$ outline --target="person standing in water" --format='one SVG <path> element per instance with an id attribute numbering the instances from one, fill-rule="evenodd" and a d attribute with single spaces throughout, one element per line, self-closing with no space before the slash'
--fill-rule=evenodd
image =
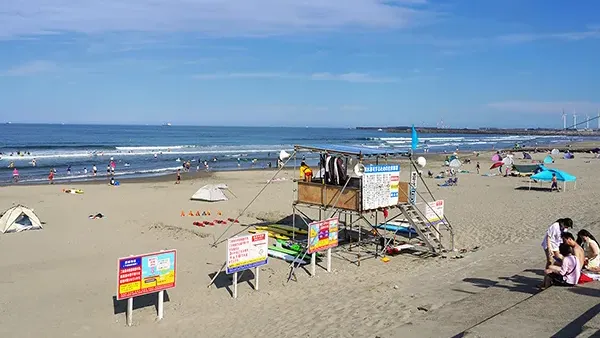
<path id="1" fill-rule="evenodd" d="M 53 180 L 54 178 L 54 171 L 51 169 L 48 176 L 49 184 L 54 184 Z"/>
<path id="2" fill-rule="evenodd" d="M 67 171 L 67 175 L 71 175 L 71 165 L 68 165 Z"/>
<path id="3" fill-rule="evenodd" d="M 97 168 L 95 164 L 94 164 L 92 168 L 93 176 L 96 176 L 97 174 Z"/>
<path id="4" fill-rule="evenodd" d="M 14 183 L 18 183 L 19 181 L 19 172 L 17 168 L 14 168 L 12 176 L 13 176 L 13 179 Z"/>

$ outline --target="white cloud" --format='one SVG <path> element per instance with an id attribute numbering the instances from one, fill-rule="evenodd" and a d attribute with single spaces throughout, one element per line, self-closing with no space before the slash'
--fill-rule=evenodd
<path id="1" fill-rule="evenodd" d="M 327 81 L 336 81 L 358 83 L 375 83 L 394 82 L 398 80 L 392 78 L 385 78 L 373 76 L 367 73 L 359 73 L 353 72 L 336 74 L 327 72 L 308 74 L 283 73 L 273 72 L 241 72 L 239 73 L 215 73 L 194 75 L 194 79 L 205 80 L 234 79 L 291 79 L 304 80 Z"/>
<path id="2" fill-rule="evenodd" d="M 563 110 L 567 113 L 577 112 L 595 114 L 600 108 L 600 102 L 582 101 L 505 101 L 501 102 L 488 103 L 486 107 L 504 112 L 521 113 L 556 115 L 561 114 Z"/>
<path id="3" fill-rule="evenodd" d="M 43 60 L 36 60 L 19 65 L 9 69 L 1 75 L 8 76 L 26 76 L 50 72 L 57 70 L 56 64 L 52 62 Z"/>
<path id="4" fill-rule="evenodd" d="M 3 0 L 0 12 L 0 37 L 13 38 L 29 35 L 49 34 L 63 32 L 97 33 L 127 31 L 152 32 L 200 32 L 213 35 L 263 35 L 292 33 L 300 31 L 332 29 L 350 27 L 385 28 L 399 28 L 408 26 L 432 15 L 427 10 L 427 2 L 423 0 L 397 0 L 393 1 L 375 0 L 243 0 L 91 0 L 81 1 L 59 0 Z"/>

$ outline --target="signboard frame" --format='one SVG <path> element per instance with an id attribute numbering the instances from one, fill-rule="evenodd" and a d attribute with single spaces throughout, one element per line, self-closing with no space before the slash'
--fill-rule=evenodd
<path id="1" fill-rule="evenodd" d="M 174 249 L 126 257 L 122 257 L 117 260 L 118 267 L 117 300 L 121 300 L 158 292 L 173 288 L 176 286 L 177 266 L 177 250 Z M 140 284 L 144 278 L 143 273 L 144 264 L 144 259 L 152 256 L 171 255 L 172 253 L 173 259 L 172 268 L 167 269 L 173 272 L 173 282 L 163 285 L 158 285 L 149 289 L 147 288 L 144 290 L 141 285 L 139 292 L 132 291 L 121 293 L 121 286 L 135 282 L 134 280 L 124 283 L 121 282 L 121 276 L 128 276 L 124 278 L 127 280 L 138 277 L 138 270 L 139 272 L 139 280 Z M 127 261 L 134 261 L 131 263 L 126 265 Z M 130 271 L 126 269 L 134 269 Z M 155 276 L 145 277 L 148 278 Z"/>
<path id="2" fill-rule="evenodd" d="M 335 217 L 313 222 L 308 225 L 308 253 L 311 254 L 318 252 L 324 251 L 338 246 L 339 240 L 339 217 Z M 321 241 L 320 237 L 327 238 L 327 244 L 318 245 Z M 314 245 L 312 244 L 316 235 L 317 245 Z M 324 231 L 327 230 L 326 237 Z M 335 235 L 331 236 L 333 232 Z"/>
<path id="3" fill-rule="evenodd" d="M 227 240 L 227 253 L 226 270 L 226 274 L 231 274 L 245 270 L 258 267 L 264 265 L 268 263 L 268 232 L 260 233 L 246 235 L 242 236 L 232 237 Z M 251 259 L 250 258 L 251 263 L 240 264 L 234 267 L 229 266 L 231 265 L 230 259 L 233 253 L 231 252 L 233 241 L 240 241 L 240 247 L 244 245 L 251 246 L 261 245 L 264 246 L 264 258 L 263 256 Z M 252 244 L 255 241 L 255 237 L 257 242 L 260 241 L 264 243 Z M 251 239 L 246 243 L 244 243 L 244 239 L 249 239 L 247 238 Z M 242 250 L 250 250 L 248 249 L 242 248 Z M 261 249 L 257 249 L 258 252 Z M 259 258 L 261 260 L 255 260 Z M 246 251 L 249 253 L 251 251 Z"/>
<path id="4" fill-rule="evenodd" d="M 158 293 L 158 300 L 157 319 L 160 320 L 163 318 L 164 310 L 164 290 L 175 288 L 177 277 L 177 249 L 170 249 L 138 255 L 133 255 L 126 257 L 121 257 L 117 259 L 117 288 L 116 296 L 117 300 L 127 299 L 126 320 L 127 327 L 132 325 L 133 303 L 134 297 L 156 293 Z M 157 257 L 164 255 L 168 256 L 172 255 L 173 259 L 172 268 L 169 266 L 167 274 L 172 271 L 173 276 L 173 281 L 167 284 L 153 287 L 151 290 L 142 291 L 144 270 L 144 259 L 153 256 L 157 256 L 156 261 L 148 259 L 145 260 L 146 264 L 161 264 Z M 140 292 L 134 292 L 130 291 L 126 293 L 121 293 L 121 286 L 128 284 L 135 283 L 139 277 Z M 147 278 L 155 278 L 158 276 L 151 276 Z M 128 281 L 123 284 L 122 279 Z M 151 267 L 151 271 L 154 272 L 154 267 Z"/>
<path id="5" fill-rule="evenodd" d="M 361 189 L 362 197 L 362 204 L 361 206 L 363 211 L 375 210 L 379 208 L 394 206 L 398 204 L 399 191 L 399 187 L 401 168 L 400 164 L 387 164 L 383 165 L 366 165 L 362 179 L 362 185 Z M 371 189 L 376 190 L 371 193 L 381 196 L 385 189 L 385 195 L 388 196 L 387 202 L 381 202 L 376 205 L 372 205 L 371 197 L 368 196 Z"/>

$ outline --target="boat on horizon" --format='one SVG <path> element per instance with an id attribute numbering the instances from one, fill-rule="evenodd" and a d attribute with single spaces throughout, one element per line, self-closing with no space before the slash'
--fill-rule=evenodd
<path id="1" fill-rule="evenodd" d="M 173 125 L 169 122 L 166 123 L 162 125 L 165 126 L 169 127 Z"/>

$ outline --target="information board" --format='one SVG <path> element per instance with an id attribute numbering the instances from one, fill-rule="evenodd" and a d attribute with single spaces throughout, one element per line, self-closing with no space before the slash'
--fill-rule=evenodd
<path id="1" fill-rule="evenodd" d="M 338 224 L 338 217 L 315 222 L 309 224 L 308 244 L 309 242 L 308 253 L 310 254 L 338 246 L 338 233 L 339 229 Z"/>
<path id="2" fill-rule="evenodd" d="M 148 294 L 176 287 L 176 250 L 168 250 L 157 252 L 134 256 L 118 258 L 118 276 L 117 299 L 119 300 Z"/>
<path id="3" fill-rule="evenodd" d="M 411 171 L 410 181 L 409 198 L 409 202 L 414 205 L 416 205 L 417 201 L 417 192 L 416 192 L 418 180 L 418 172 L 414 171 Z"/>
<path id="4" fill-rule="evenodd" d="M 226 273 L 229 274 L 267 264 L 268 258 L 268 233 L 258 233 L 254 234 L 229 238 L 227 242 L 227 254 Z"/>
<path id="5" fill-rule="evenodd" d="M 397 205 L 398 201 L 400 174 L 400 165 L 396 164 L 394 165 L 370 165 L 366 166 L 362 178 L 362 205 L 363 211 L 372 210 L 383 207 L 387 207 Z"/>
<path id="6" fill-rule="evenodd" d="M 430 202 L 429 201 L 428 206 L 425 207 L 425 211 L 424 214 L 428 221 L 430 222 L 434 222 L 438 221 L 443 220 L 444 216 L 444 200 L 435 200 L 437 201 Z"/>

